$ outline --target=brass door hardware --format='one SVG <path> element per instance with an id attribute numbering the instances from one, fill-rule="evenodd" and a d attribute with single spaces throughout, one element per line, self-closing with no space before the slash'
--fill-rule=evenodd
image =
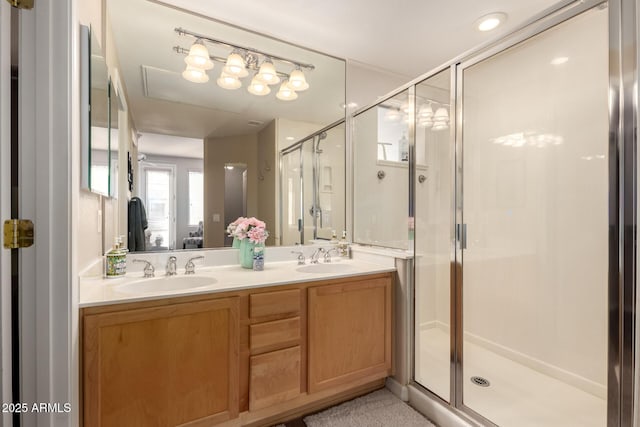
<path id="1" fill-rule="evenodd" d="M 4 248 L 7 249 L 23 248 L 32 246 L 34 241 L 34 225 L 31 220 L 12 219 L 4 221 Z"/>

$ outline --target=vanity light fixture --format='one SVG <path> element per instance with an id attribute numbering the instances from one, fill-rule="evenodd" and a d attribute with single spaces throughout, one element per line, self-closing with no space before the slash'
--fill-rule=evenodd
<path id="1" fill-rule="evenodd" d="M 449 120 L 449 116 L 448 109 L 444 107 L 439 107 L 436 111 L 433 117 L 433 123 L 432 130 L 443 130 L 448 129 Z"/>
<path id="2" fill-rule="evenodd" d="M 485 15 L 480 18 L 475 22 L 475 26 L 478 31 L 485 32 L 490 31 L 496 28 L 504 22 L 505 22 L 507 18 L 507 14 L 500 12 L 497 12 Z"/>
<path id="3" fill-rule="evenodd" d="M 241 78 L 248 76 L 249 73 L 246 69 L 245 63 L 243 58 L 237 50 L 235 50 L 226 58 L 226 64 L 223 70 L 227 74 Z"/>
<path id="4" fill-rule="evenodd" d="M 187 65 L 192 67 L 199 68 L 203 70 L 211 70 L 214 66 L 213 62 L 210 58 L 208 50 L 204 44 L 201 39 L 197 39 L 190 48 L 188 56 L 184 60 Z"/>
<path id="5" fill-rule="evenodd" d="M 288 86 L 293 90 L 297 91 L 297 92 L 306 90 L 309 88 L 309 84 L 306 81 L 305 75 L 301 70 L 299 66 L 294 70 L 292 71 L 289 77 L 288 82 L 289 80 Z"/>
<path id="6" fill-rule="evenodd" d="M 315 69 L 313 65 L 300 62 L 250 48 L 219 40 L 180 28 L 175 28 L 175 32 L 182 36 L 189 36 L 196 39 L 189 50 L 175 45 L 174 50 L 178 53 L 188 55 L 185 59 L 187 66 L 182 75 L 187 81 L 202 83 L 209 81 L 206 71 L 213 68 L 213 61 L 224 64 L 222 71 L 216 82 L 221 88 L 232 90 L 237 89 L 243 85 L 241 79 L 248 76 L 251 70 L 255 72 L 247 89 L 252 95 L 263 96 L 271 92 L 270 85 L 275 85 L 284 80 L 276 95 L 279 100 L 290 101 L 298 98 L 297 92 L 307 90 L 309 86 L 304 71 L 311 71 Z M 225 57 L 218 57 L 210 55 L 205 42 L 227 48 L 232 51 Z M 285 71 L 276 69 L 275 63 L 289 67 L 289 74 Z"/>
<path id="7" fill-rule="evenodd" d="M 271 89 L 269 88 L 268 84 L 265 83 L 255 75 L 252 80 L 251 83 L 247 89 L 249 93 L 259 96 L 264 96 L 270 93 Z"/>
<path id="8" fill-rule="evenodd" d="M 280 78 L 278 76 L 273 63 L 271 59 L 266 58 L 262 63 L 256 76 L 258 78 L 268 85 L 274 85 L 280 83 Z"/>
<path id="9" fill-rule="evenodd" d="M 280 87 L 278 92 L 276 95 L 277 98 L 284 101 L 289 101 L 294 100 L 298 98 L 298 94 L 294 90 L 290 88 L 288 80 L 284 82 L 283 82 Z"/>
<path id="10" fill-rule="evenodd" d="M 205 83 L 209 81 L 209 78 L 207 74 L 203 69 L 191 66 L 192 65 L 187 65 L 186 69 L 182 73 L 183 78 L 189 81 L 196 83 Z"/>
<path id="11" fill-rule="evenodd" d="M 235 76 L 227 74 L 223 71 L 220 76 L 216 81 L 219 86 L 225 89 L 234 90 L 240 88 L 242 85 L 241 81 Z"/>

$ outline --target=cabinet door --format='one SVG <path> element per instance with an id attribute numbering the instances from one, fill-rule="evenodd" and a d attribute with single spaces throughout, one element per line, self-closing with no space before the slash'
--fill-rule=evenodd
<path id="1" fill-rule="evenodd" d="M 388 376 L 391 370 L 391 277 L 309 288 L 308 293 L 308 357 L 309 393 L 364 379 L 374 380 Z"/>
<path id="2" fill-rule="evenodd" d="M 301 353 L 300 346 L 262 354 L 250 357 L 250 390 L 249 409 L 252 411 L 281 403 L 299 396 L 300 392 Z"/>
<path id="3" fill-rule="evenodd" d="M 238 298 L 220 299 L 84 316 L 84 426 L 177 426 L 190 422 L 209 426 L 238 416 L 238 362 L 239 341 Z"/>

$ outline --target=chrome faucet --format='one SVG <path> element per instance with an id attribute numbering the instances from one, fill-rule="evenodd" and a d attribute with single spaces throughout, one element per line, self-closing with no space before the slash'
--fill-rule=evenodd
<path id="1" fill-rule="evenodd" d="M 202 256 L 198 256 L 190 258 L 187 262 L 185 266 L 185 274 L 189 275 L 190 274 L 195 274 L 195 265 L 192 261 L 199 259 L 204 259 L 204 256 L 200 255 Z"/>
<path id="2" fill-rule="evenodd" d="M 327 263 L 331 263 L 331 252 L 335 251 L 337 255 L 338 254 L 340 253 L 337 247 L 333 247 L 324 251 L 324 262 Z"/>
<path id="3" fill-rule="evenodd" d="M 297 261 L 298 261 L 298 265 L 305 265 L 306 261 L 304 253 L 301 251 L 291 251 L 291 253 L 296 254 L 298 254 Z"/>
<path id="4" fill-rule="evenodd" d="M 318 261 L 320 254 L 325 252 L 325 249 L 321 247 L 314 251 L 310 258 L 310 263 L 313 264 L 318 264 Z"/>
<path id="5" fill-rule="evenodd" d="M 137 263 L 145 263 L 145 266 L 143 271 L 144 273 L 144 278 L 151 278 L 155 276 L 154 272 L 155 270 L 151 262 L 145 260 L 139 259 L 133 259 L 132 262 Z"/>
<path id="6" fill-rule="evenodd" d="M 168 259 L 166 267 L 166 276 L 173 276 L 177 274 L 177 264 L 176 266 L 177 258 L 174 256 L 170 256 Z"/>

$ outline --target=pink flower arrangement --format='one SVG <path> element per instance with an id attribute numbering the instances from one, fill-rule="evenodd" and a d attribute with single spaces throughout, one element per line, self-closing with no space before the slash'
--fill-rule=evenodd
<path id="1" fill-rule="evenodd" d="M 248 218 L 240 217 L 228 225 L 227 230 L 228 236 L 241 240 L 248 238 L 252 243 L 263 244 L 269 235 L 268 231 L 266 229 L 266 224 L 262 221 L 254 217 Z"/>

